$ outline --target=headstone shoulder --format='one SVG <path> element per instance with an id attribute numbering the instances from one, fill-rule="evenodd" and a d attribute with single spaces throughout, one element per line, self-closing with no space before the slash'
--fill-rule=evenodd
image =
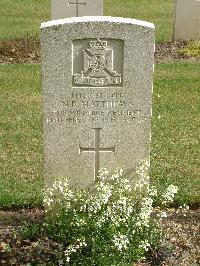
<path id="1" fill-rule="evenodd" d="M 155 37 L 154 24 L 125 18 L 95 17 L 71 18 L 43 23 L 41 29 L 43 101 L 44 115 L 44 139 L 45 181 L 47 185 L 58 177 L 68 177 L 70 187 L 86 187 L 92 184 L 98 177 L 99 168 L 105 168 L 109 170 L 119 168 L 123 169 L 125 174 L 131 176 L 134 172 L 135 166 L 142 161 L 149 161 L 151 129 L 152 76 L 153 72 Z"/>

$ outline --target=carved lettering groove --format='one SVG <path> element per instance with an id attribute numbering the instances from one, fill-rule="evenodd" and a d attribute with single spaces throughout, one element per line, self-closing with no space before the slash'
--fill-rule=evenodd
<path id="1" fill-rule="evenodd" d="M 138 123 L 146 121 L 147 117 L 141 107 L 137 105 L 134 101 L 125 98 L 127 96 L 119 91 L 115 93 L 93 93 L 95 94 L 87 93 L 76 93 L 72 92 L 70 100 L 61 100 L 62 105 L 62 109 L 52 112 L 48 113 L 47 118 L 48 124 L 56 123 L 63 124 L 78 124 L 88 122 L 88 121 L 92 123 L 97 122 L 103 123 L 118 122 L 122 122 L 126 123 L 133 122 Z"/>

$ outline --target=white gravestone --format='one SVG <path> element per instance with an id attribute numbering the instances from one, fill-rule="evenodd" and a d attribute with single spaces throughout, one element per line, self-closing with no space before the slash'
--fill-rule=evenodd
<path id="1" fill-rule="evenodd" d="M 51 0 L 52 15 L 52 19 L 54 20 L 56 19 L 60 19 L 72 17 L 91 16 L 103 16 L 103 0 Z"/>
<path id="2" fill-rule="evenodd" d="M 200 0 L 176 0 L 175 8 L 174 21 L 174 25 L 173 40 L 176 41 L 185 41 L 196 40 L 200 40 Z"/>
<path id="3" fill-rule="evenodd" d="M 48 184 L 58 177 L 68 177 L 71 187 L 86 187 L 98 179 L 98 172 L 100 168 L 113 169 L 120 168 L 124 170 L 126 175 L 130 176 L 134 173 L 136 165 L 144 160 L 149 161 L 150 152 L 152 81 L 154 54 L 154 27 L 151 23 L 130 19 L 106 17 L 84 17 L 59 20 L 42 23 L 41 31 L 43 85 L 44 127 L 44 145 L 45 179 Z"/>

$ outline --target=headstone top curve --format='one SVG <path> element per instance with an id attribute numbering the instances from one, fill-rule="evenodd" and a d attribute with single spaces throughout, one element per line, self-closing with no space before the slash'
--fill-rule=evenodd
<path id="1" fill-rule="evenodd" d="M 125 177 L 130 178 L 132 187 L 140 177 L 135 174 L 135 167 L 142 162 L 150 162 L 151 121 L 152 111 L 153 65 L 154 59 L 155 37 L 154 24 L 129 18 L 125 18 L 93 16 L 76 17 L 50 21 L 42 24 L 41 35 L 42 77 L 44 145 L 44 165 L 45 183 L 49 186 L 59 177 L 68 178 L 70 188 L 74 190 L 91 186 L 99 179 L 99 169 L 105 168 L 110 172 L 117 168 L 123 169 Z M 89 0 L 80 0 L 84 2 Z M 68 0 L 74 2 L 76 0 Z"/>
<path id="2" fill-rule="evenodd" d="M 50 27 L 67 24 L 77 23 L 92 22 L 103 22 L 122 23 L 131 24 L 141 26 L 150 28 L 155 29 L 155 27 L 153 23 L 140 20 L 133 19 L 129 18 L 116 17 L 106 16 L 85 16 L 83 17 L 75 17 L 62 19 L 54 20 L 49 21 L 41 23 L 41 29 L 45 28 Z"/>

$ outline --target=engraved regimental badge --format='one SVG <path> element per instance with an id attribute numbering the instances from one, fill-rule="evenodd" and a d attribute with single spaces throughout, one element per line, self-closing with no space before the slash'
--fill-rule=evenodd
<path id="1" fill-rule="evenodd" d="M 73 78 L 73 84 L 76 86 L 104 87 L 109 86 L 122 86 L 122 74 L 118 73 L 114 70 L 114 55 L 114 50 L 112 47 L 108 47 L 108 42 L 104 40 L 97 39 L 93 40 L 87 40 L 89 43 L 89 49 L 84 49 L 79 52 L 79 56 L 82 56 L 82 70 L 77 73 L 74 73 Z"/>

